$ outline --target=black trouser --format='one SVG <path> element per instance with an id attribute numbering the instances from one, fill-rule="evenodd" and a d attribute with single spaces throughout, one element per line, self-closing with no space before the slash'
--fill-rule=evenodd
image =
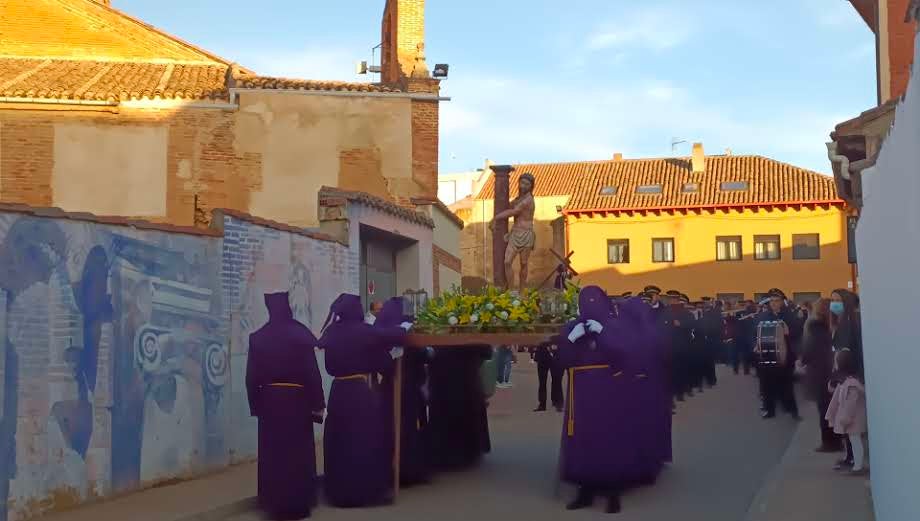
<path id="1" fill-rule="evenodd" d="M 704 377 L 706 384 L 713 386 L 717 385 L 716 366 L 717 361 L 720 360 L 723 344 L 721 339 L 711 339 L 708 343 L 705 361 L 705 368 Z"/>
<path id="2" fill-rule="evenodd" d="M 767 413 L 774 414 L 776 411 L 776 404 L 778 400 L 787 412 L 793 415 L 798 415 L 798 410 L 794 390 L 793 370 L 789 367 L 777 366 L 764 366 L 762 365 L 759 370 L 764 398 L 764 407 Z"/>
<path id="3" fill-rule="evenodd" d="M 550 361 L 541 357 L 537 357 L 538 385 L 538 402 L 540 407 L 545 407 L 547 402 L 547 377 L 551 376 L 551 398 L 553 406 L 562 406 L 564 403 L 564 398 L 562 385 L 563 369 Z"/>
<path id="4" fill-rule="evenodd" d="M 822 393 L 816 402 L 818 410 L 818 416 L 821 432 L 822 446 L 830 448 L 839 448 L 841 444 L 840 436 L 838 436 L 825 418 L 826 413 L 830 404 L 831 396 L 827 393 Z"/>

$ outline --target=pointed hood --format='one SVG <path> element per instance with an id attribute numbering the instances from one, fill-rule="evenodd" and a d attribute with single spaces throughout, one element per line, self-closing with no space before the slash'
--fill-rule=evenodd
<path id="1" fill-rule="evenodd" d="M 587 286 L 580 291 L 579 298 L 579 321 L 593 320 L 602 322 L 610 318 L 612 311 L 610 302 L 604 290 L 597 286 Z"/>
<path id="2" fill-rule="evenodd" d="M 264 295 L 264 299 L 269 315 L 269 320 L 288 320 L 293 319 L 293 312 L 290 303 L 288 292 L 280 292 L 278 293 L 268 293 Z"/>
<path id="3" fill-rule="evenodd" d="M 404 321 L 404 303 L 402 297 L 394 297 L 387 300 L 378 314 L 375 321 L 374 325 L 378 327 L 392 327 L 397 326 Z"/>

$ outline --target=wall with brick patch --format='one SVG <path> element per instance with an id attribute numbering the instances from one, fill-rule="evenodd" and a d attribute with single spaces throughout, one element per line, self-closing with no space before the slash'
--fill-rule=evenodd
<path id="1" fill-rule="evenodd" d="M 255 458 L 257 451 L 257 421 L 249 415 L 244 378 L 236 375 L 245 375 L 249 335 L 264 325 L 268 318 L 264 302 L 265 293 L 289 291 L 295 318 L 307 326 L 318 336 L 332 301 L 342 292 L 358 293 L 358 252 L 336 242 L 319 240 L 294 233 L 275 229 L 226 215 L 223 219 L 224 239 L 221 279 L 222 287 L 229 309 L 231 374 L 235 376 L 231 384 L 231 456 L 234 462 Z M 322 351 L 316 350 L 327 397 L 332 380 L 325 372 Z M 321 439 L 322 427 L 315 426 L 316 439 Z M 316 450 L 322 451 L 320 442 Z"/>
<path id="2" fill-rule="evenodd" d="M 262 186 L 252 193 L 249 213 L 299 226 L 309 227 L 318 226 L 317 192 L 320 187 L 329 186 L 361 191 L 389 198 L 397 184 L 405 197 L 417 196 L 419 190 L 406 182 L 412 182 L 412 133 L 411 100 L 402 98 L 377 98 L 373 97 L 306 95 L 295 92 L 264 92 L 241 92 L 236 143 L 238 150 L 261 157 L 262 173 Z"/>
<path id="3" fill-rule="evenodd" d="M 246 219 L 220 211 L 213 230 L 183 230 L 164 225 L 115 225 L 90 215 L 24 208 L 0 208 L 0 449 L 0 501 L 9 506 L 0 512 L 0 520 L 18 520 L 167 481 L 186 478 L 256 457 L 256 422 L 249 416 L 244 383 L 249 334 L 267 322 L 264 293 L 289 291 L 296 318 L 318 332 L 332 300 L 342 291 L 357 292 L 359 276 L 357 250 L 320 236 L 256 218 Z"/>
<path id="4" fill-rule="evenodd" d="M 250 207 L 251 192 L 261 189 L 261 158 L 258 153 L 236 151 L 236 113 L 215 109 L 141 109 L 119 108 L 118 112 L 83 110 L 0 110 L 0 201 L 37 206 L 56 206 L 68 211 L 136 217 L 182 225 L 195 224 L 196 194 L 199 220 L 206 220 L 212 209 L 228 207 L 246 210 Z"/>

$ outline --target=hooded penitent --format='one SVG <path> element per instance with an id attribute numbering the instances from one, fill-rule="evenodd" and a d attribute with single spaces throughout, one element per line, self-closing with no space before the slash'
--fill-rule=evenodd
<path id="1" fill-rule="evenodd" d="M 422 389 L 426 379 L 426 371 L 425 366 L 427 357 L 425 351 L 420 349 L 405 349 L 402 360 L 402 372 L 400 442 L 400 479 L 403 487 L 426 481 L 428 477 L 427 453 L 425 443 L 425 433 L 428 422 L 425 399 Z M 403 297 L 394 297 L 385 302 L 374 324 L 374 328 L 390 328 L 397 327 L 404 322 L 411 321 L 411 317 L 404 316 Z M 392 406 L 394 397 L 392 378 L 385 376 L 381 385 L 388 418 L 394 414 Z M 392 437 L 393 422 L 387 422 L 389 429 L 388 435 Z"/>
<path id="2" fill-rule="evenodd" d="M 388 498 L 392 482 L 392 439 L 387 437 L 393 417 L 387 417 L 383 394 L 379 386 L 372 385 L 371 377 L 376 374 L 389 375 L 396 365 L 389 352 L 392 347 L 403 343 L 406 331 L 399 327 L 375 327 L 365 323 L 360 299 L 357 295 L 343 294 L 332 305 L 325 329 L 319 343 L 325 350 L 326 371 L 335 378 L 331 389 L 324 437 L 325 491 L 330 504 L 341 507 L 358 507 L 378 504 Z"/>
<path id="3" fill-rule="evenodd" d="M 617 332 L 621 337 L 621 344 L 630 354 L 623 358 L 629 364 L 623 371 L 632 376 L 633 388 L 629 395 L 634 397 L 635 415 L 644 432 L 643 439 L 651 444 L 647 445 L 648 457 L 640 461 L 650 480 L 655 478 L 663 463 L 672 461 L 671 424 L 671 401 L 668 382 L 670 376 L 667 367 L 667 344 L 655 320 L 656 316 L 653 310 L 639 298 L 633 298 L 621 303 Z"/>
<path id="4" fill-rule="evenodd" d="M 646 453 L 646 444 L 640 442 L 641 434 L 634 427 L 634 398 L 628 394 L 635 387 L 626 370 L 633 365 L 628 347 L 618 337 L 617 332 L 625 326 L 610 315 L 609 301 L 602 289 L 592 286 L 584 288 L 579 296 L 580 316 L 565 327 L 557 340 L 559 348 L 558 362 L 569 371 L 567 400 L 563 427 L 560 460 L 561 476 L 563 480 L 598 491 L 615 491 L 647 478 L 643 459 Z M 571 341 L 570 333 L 589 320 L 594 320 L 604 328 L 600 333 L 593 332 L 585 325 L 585 335 Z"/>
<path id="5" fill-rule="evenodd" d="M 246 383 L 251 414 L 258 417 L 258 492 L 260 505 L 273 517 L 306 516 L 316 503 L 315 484 L 316 480 L 313 423 L 314 414 L 325 409 L 322 382 L 314 352 L 316 338 L 306 326 L 294 320 L 287 293 L 265 294 L 265 302 L 269 315 L 269 322 L 250 336 Z"/>

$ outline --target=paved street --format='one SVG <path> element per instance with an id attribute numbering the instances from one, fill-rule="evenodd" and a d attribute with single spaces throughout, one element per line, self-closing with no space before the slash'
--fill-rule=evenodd
<path id="1" fill-rule="evenodd" d="M 623 513 L 616 518 L 624 520 L 740 521 L 744 518 L 755 495 L 783 454 L 795 429 L 795 423 L 786 416 L 767 423 L 759 418 L 756 397 L 756 380 L 722 371 L 719 386 L 682 404 L 675 421 L 675 462 L 654 487 L 632 492 L 623 498 Z M 566 520 L 592 519 L 602 512 L 601 500 L 592 511 L 565 513 L 564 506 L 574 491 L 568 487 L 557 488 L 555 474 L 562 415 L 554 412 L 531 413 L 535 404 L 536 371 L 525 355 L 520 355 L 512 378 L 516 387 L 510 390 L 499 390 L 490 408 L 493 450 L 479 469 L 465 473 L 439 476 L 433 484 L 403 491 L 396 506 L 373 510 L 375 520 L 434 519 L 450 521 L 525 519 L 534 521 L 555 519 L 562 514 Z M 325 520 L 349 520 L 366 519 L 369 511 L 322 508 L 314 517 Z M 248 521 L 261 519 L 256 512 L 229 517 L 226 521 Z"/>

